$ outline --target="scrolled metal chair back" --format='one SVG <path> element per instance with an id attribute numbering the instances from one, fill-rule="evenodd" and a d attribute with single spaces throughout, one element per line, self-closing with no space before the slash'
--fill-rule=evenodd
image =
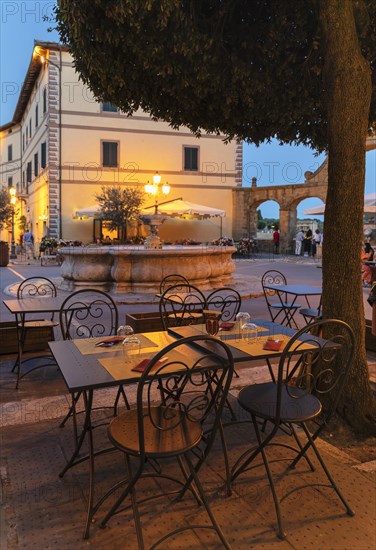
<path id="1" fill-rule="evenodd" d="M 212 422 L 209 439 L 206 443 L 206 449 L 210 448 L 220 421 L 221 414 L 226 401 L 233 374 L 234 366 L 231 352 L 226 344 L 206 335 L 198 335 L 179 340 L 169 345 L 152 358 L 147 368 L 144 372 L 137 386 L 137 402 L 140 451 L 144 452 L 145 444 L 144 421 L 146 417 L 161 435 L 172 430 L 183 423 L 198 423 L 203 424 L 209 417 Z M 196 344 L 204 347 L 193 349 L 191 355 L 189 347 Z M 215 352 L 203 350 L 205 346 L 211 347 L 215 346 Z"/>
<path id="2" fill-rule="evenodd" d="M 206 307 L 206 301 L 205 297 L 199 289 L 192 285 L 180 284 L 167 288 L 160 298 L 159 307 L 160 316 L 165 330 L 170 327 L 175 326 L 182 326 L 201 323 L 203 322 L 203 316 L 202 312 Z"/>
<path id="3" fill-rule="evenodd" d="M 268 301 L 268 297 L 274 296 L 276 294 L 276 290 L 265 288 L 266 285 L 276 285 L 280 286 L 282 285 L 286 285 L 287 283 L 286 277 L 280 272 L 276 270 L 269 270 L 263 274 L 262 279 L 262 283 L 263 291 L 267 301 Z"/>
<path id="4" fill-rule="evenodd" d="M 17 299 L 33 298 L 50 297 L 57 297 L 57 291 L 56 287 L 52 281 L 47 278 L 43 277 L 31 277 L 24 280 L 19 286 L 17 290 Z"/>
<path id="5" fill-rule="evenodd" d="M 118 327 L 118 311 L 115 303 L 111 297 L 106 293 L 100 290 L 84 289 L 71 294 L 63 303 L 60 310 L 59 317 L 62 334 L 64 339 L 73 339 L 108 336 L 115 335 Z"/>
<path id="6" fill-rule="evenodd" d="M 214 290 L 206 299 L 207 301 L 207 309 L 221 312 L 220 322 L 230 321 L 234 320 L 237 314 L 240 310 L 241 304 L 241 297 L 238 291 L 229 287 L 225 287 Z"/>
<path id="7" fill-rule="evenodd" d="M 160 285 L 159 293 L 162 294 L 169 288 L 173 286 L 177 288 L 180 286 L 178 285 L 183 285 L 186 290 L 188 286 L 189 288 L 189 281 L 183 276 L 179 274 L 171 274 L 164 277 L 161 282 Z"/>
<path id="8" fill-rule="evenodd" d="M 351 327 L 345 322 L 334 319 L 327 319 L 308 324 L 295 334 L 288 342 L 280 359 L 278 372 L 277 411 L 277 423 L 279 419 L 279 413 L 282 401 L 282 386 L 284 385 L 289 396 L 297 401 L 295 406 L 299 407 L 299 400 L 312 392 L 324 405 L 323 416 L 327 422 L 336 410 L 348 374 L 351 367 L 354 352 L 355 338 Z"/>

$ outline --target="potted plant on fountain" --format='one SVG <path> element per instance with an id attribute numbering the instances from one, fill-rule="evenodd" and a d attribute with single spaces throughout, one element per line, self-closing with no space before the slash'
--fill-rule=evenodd
<path id="1" fill-rule="evenodd" d="M 9 194 L 5 188 L 0 190 L 0 230 L 10 225 L 12 217 L 12 207 L 10 203 L 10 198 Z M 9 262 L 9 248 L 8 243 L 4 241 L 0 241 L 0 266 L 3 267 L 7 266 Z"/>

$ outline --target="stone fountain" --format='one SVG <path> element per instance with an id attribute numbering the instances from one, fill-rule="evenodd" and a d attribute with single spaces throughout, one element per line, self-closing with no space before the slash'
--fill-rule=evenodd
<path id="1" fill-rule="evenodd" d="M 184 276 L 193 284 L 204 290 L 231 284 L 233 280 L 232 275 L 235 269 L 235 264 L 231 257 L 236 249 L 231 246 L 224 247 L 205 245 L 199 246 L 164 246 L 160 248 L 150 248 L 146 249 L 142 246 L 100 246 L 70 247 L 62 248 L 60 252 L 64 259 L 61 269 L 61 274 L 63 278 L 62 288 L 68 290 L 76 290 L 80 288 L 98 288 L 115 292 L 154 293 L 159 292 L 159 283 L 166 275 L 178 273 Z M 149 244 L 153 245 L 152 238 Z"/>

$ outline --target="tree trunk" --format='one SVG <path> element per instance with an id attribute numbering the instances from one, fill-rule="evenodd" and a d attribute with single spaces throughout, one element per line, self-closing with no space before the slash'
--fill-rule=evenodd
<path id="1" fill-rule="evenodd" d="M 325 317 L 342 319 L 353 328 L 356 340 L 354 360 L 338 411 L 341 416 L 359 432 L 370 433 L 375 431 L 375 402 L 371 393 L 365 347 L 365 320 L 362 294 L 360 253 L 362 245 L 365 172 L 365 147 L 371 96 L 371 69 L 361 53 L 355 25 L 353 0 L 320 0 L 319 7 L 323 38 L 324 70 L 323 74 L 328 113 L 328 139 L 329 147 L 328 170 L 328 190 L 325 213 L 323 259 L 323 310 Z"/>

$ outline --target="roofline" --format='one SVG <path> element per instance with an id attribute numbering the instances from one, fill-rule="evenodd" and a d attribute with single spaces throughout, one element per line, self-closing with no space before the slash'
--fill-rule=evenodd
<path id="1" fill-rule="evenodd" d="M 17 126 L 17 123 L 12 121 L 12 122 L 5 123 L 4 125 L 0 126 L 0 132 L 6 131 L 7 130 L 15 126 Z"/>
<path id="2" fill-rule="evenodd" d="M 21 90 L 14 114 L 11 122 L 4 125 L 0 128 L 1 131 L 10 124 L 17 124 L 21 122 L 24 113 L 36 81 L 40 73 L 43 64 L 40 57 L 33 55 L 35 46 L 47 51 L 60 51 L 69 52 L 68 48 L 57 42 L 49 42 L 37 40 L 34 40 L 34 46 L 29 65 Z"/>

